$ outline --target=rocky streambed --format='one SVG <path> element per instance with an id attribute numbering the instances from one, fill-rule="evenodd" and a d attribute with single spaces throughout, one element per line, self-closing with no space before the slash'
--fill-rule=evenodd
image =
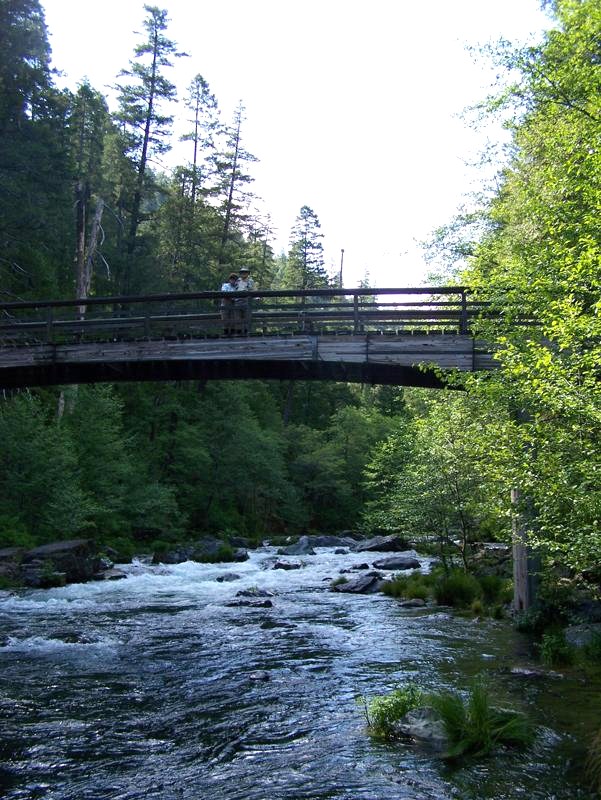
<path id="1" fill-rule="evenodd" d="M 575 769 L 593 716 L 599 717 L 599 685 L 583 684 L 577 676 L 515 674 L 511 670 L 536 666 L 527 642 L 502 621 L 463 619 L 434 606 L 407 608 L 381 594 L 364 595 L 330 591 L 331 580 L 343 569 L 361 574 L 357 567 L 389 557 L 391 553 L 313 546 L 314 554 L 285 554 L 270 546 L 249 553 L 247 560 L 230 564 L 119 564 L 128 579 L 74 584 L 47 590 L 30 589 L 0 599 L 0 760 L 0 793 L 11 800 L 113 800 L 226 798 L 230 800 L 349 800 L 500 799 L 564 800 L 590 797 Z M 485 673 L 500 704 L 528 713 L 536 727 L 535 745 L 525 753 L 499 755 L 451 771 L 431 749 L 410 741 L 391 744 L 376 743 L 367 736 L 360 696 L 371 697 L 413 680 L 428 692 L 448 688 L 463 691 L 473 676 Z M 280 559 L 303 562 L 299 569 L 273 569 Z M 418 558 L 421 569 L 428 569 L 428 559 Z"/>

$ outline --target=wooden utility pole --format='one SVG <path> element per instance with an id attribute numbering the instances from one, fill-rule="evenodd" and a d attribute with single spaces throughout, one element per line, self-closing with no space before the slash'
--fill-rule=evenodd
<path id="1" fill-rule="evenodd" d="M 511 488 L 511 500 L 514 511 L 512 521 L 512 547 L 514 588 L 513 607 L 516 612 L 524 611 L 530 608 L 536 600 L 540 567 L 540 558 L 528 544 L 528 531 L 534 523 L 534 512 L 527 498 L 522 498 L 519 488 Z M 528 421 L 530 417 L 523 409 L 515 414 L 518 424 Z"/>

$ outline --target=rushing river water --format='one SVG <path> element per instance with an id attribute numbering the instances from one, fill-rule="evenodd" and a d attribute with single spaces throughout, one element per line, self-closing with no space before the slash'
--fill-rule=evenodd
<path id="1" fill-rule="evenodd" d="M 524 641 L 503 622 L 465 620 L 435 608 L 406 609 L 383 595 L 348 595 L 329 592 L 327 578 L 337 576 L 338 570 L 366 560 L 365 554 L 338 555 L 321 548 L 316 556 L 303 557 L 306 567 L 295 571 L 271 570 L 274 550 L 266 547 L 241 565 L 204 565 L 188 563 L 163 568 L 130 564 L 128 580 L 77 585 L 7 597 L 0 601 L 1 744 L 0 795 L 10 799 L 79 800 L 137 800 L 143 798 L 202 800 L 403 800 L 484 799 L 571 800 L 591 797 L 578 783 L 572 767 L 593 714 L 599 714 L 599 688 L 573 678 L 524 679 L 508 674 L 511 665 L 532 663 Z M 410 679 L 427 689 L 466 689 L 472 676 L 486 672 L 498 704 L 526 711 L 537 725 L 537 740 L 528 752 L 499 755 L 452 770 L 427 750 L 410 743 L 383 744 L 369 740 L 358 695 L 374 696 Z M 273 608 L 231 607 L 237 591 L 254 587 L 273 591 Z M 228 572 L 241 576 L 234 582 L 218 582 L 216 578 Z"/>

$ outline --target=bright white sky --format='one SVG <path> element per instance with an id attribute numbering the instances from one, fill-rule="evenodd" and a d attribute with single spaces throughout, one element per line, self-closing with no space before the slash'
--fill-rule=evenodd
<path id="1" fill-rule="evenodd" d="M 154 0 L 170 17 L 168 36 L 192 57 L 178 60 L 170 76 L 182 98 L 194 74 L 202 74 L 219 102 L 223 119 L 229 121 L 240 99 L 246 107 L 247 120 L 242 131 L 245 147 L 261 160 L 254 166 L 254 187 L 277 230 L 275 250 L 287 249 L 290 230 L 302 205 L 309 205 L 320 218 L 328 268 L 337 274 L 344 247 L 344 286 L 354 287 L 367 271 L 374 286 L 409 286 L 423 283 L 428 269 L 416 243 L 453 216 L 463 196 L 478 184 L 478 171 L 465 165 L 476 161 L 484 139 L 457 116 L 488 93 L 495 74 L 468 53 L 465 45 L 480 45 L 503 38 L 519 43 L 538 40 L 549 22 L 536 0 L 226 0 Z M 100 92 L 107 94 L 119 71 L 129 65 L 145 13 L 142 0 L 43 0 L 55 67 L 65 73 L 56 83 L 74 88 L 85 75 Z"/>

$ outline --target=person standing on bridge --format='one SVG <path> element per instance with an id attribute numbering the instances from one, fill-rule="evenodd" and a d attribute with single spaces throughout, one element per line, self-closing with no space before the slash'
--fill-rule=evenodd
<path id="1" fill-rule="evenodd" d="M 226 336 L 231 335 L 236 333 L 238 328 L 237 321 L 237 310 L 233 298 L 222 297 L 220 306 L 221 308 L 221 316 L 223 324 L 223 331 Z M 237 273 L 232 272 L 229 277 L 227 282 L 223 283 L 221 287 L 221 292 L 234 292 L 238 290 L 239 277 Z"/>
<path id="2" fill-rule="evenodd" d="M 251 320 L 251 298 L 245 297 L 239 297 L 234 300 L 236 311 L 238 318 L 238 325 L 241 333 L 246 336 L 249 333 Z M 250 275 L 250 267 L 243 266 L 239 270 L 240 276 L 237 285 L 236 291 L 241 292 L 251 292 L 255 290 L 255 283 L 253 279 Z"/>

